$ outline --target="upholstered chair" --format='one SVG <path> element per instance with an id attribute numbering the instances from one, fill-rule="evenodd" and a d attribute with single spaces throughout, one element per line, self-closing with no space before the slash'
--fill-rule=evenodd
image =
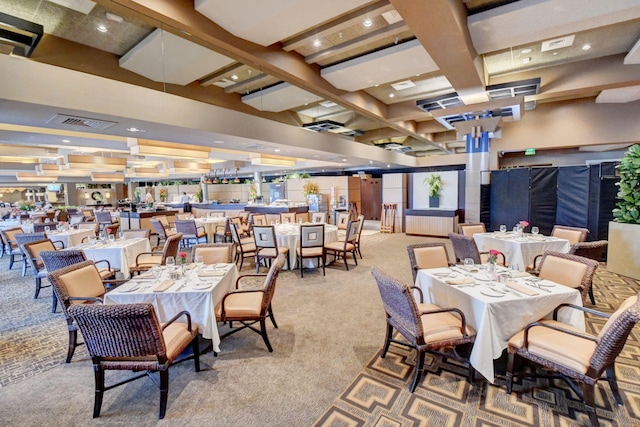
<path id="1" fill-rule="evenodd" d="M 195 262 L 196 257 L 202 256 L 204 264 L 232 263 L 233 243 L 204 243 L 202 244 L 196 244 L 192 246 L 192 258 Z"/>
<path id="2" fill-rule="evenodd" d="M 409 257 L 414 282 L 415 282 L 418 270 L 422 269 L 439 268 L 445 268 L 451 265 L 449 261 L 446 246 L 444 243 L 420 243 L 406 246 Z"/>

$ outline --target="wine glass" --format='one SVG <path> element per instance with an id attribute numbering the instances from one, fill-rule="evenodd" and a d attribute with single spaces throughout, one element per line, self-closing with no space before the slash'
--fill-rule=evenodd
<path id="1" fill-rule="evenodd" d="M 474 260 L 471 258 L 465 258 L 463 261 L 463 263 L 465 267 L 465 269 L 469 271 L 473 268 L 474 264 Z"/>
<path id="2" fill-rule="evenodd" d="M 168 256 L 166 259 L 165 263 L 170 270 L 172 270 L 175 265 L 175 258 L 172 256 Z"/>
<path id="3" fill-rule="evenodd" d="M 161 276 L 162 272 L 160 267 L 158 266 L 153 266 L 150 270 L 155 280 L 159 280 Z"/>
<path id="4" fill-rule="evenodd" d="M 506 233 L 507 229 L 507 226 L 505 224 L 501 224 L 499 227 L 500 232 L 502 233 Z"/>
<path id="5" fill-rule="evenodd" d="M 204 264 L 204 258 L 202 255 L 198 255 L 194 257 L 194 262 L 196 263 L 197 267 L 197 268 L 201 268 Z"/>
<path id="6" fill-rule="evenodd" d="M 535 226 L 532 226 L 531 228 L 531 232 L 533 235 L 537 235 L 539 232 L 539 227 Z"/>

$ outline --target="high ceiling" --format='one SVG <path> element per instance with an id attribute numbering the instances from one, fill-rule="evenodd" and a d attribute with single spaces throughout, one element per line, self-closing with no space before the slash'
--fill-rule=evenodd
<path id="1" fill-rule="evenodd" d="M 80 115 L 106 126 L 50 120 L 60 109 L 50 105 L 25 104 L 0 98 L 0 156 L 15 156 L 18 148 L 30 147 L 34 162 L 59 163 L 62 155 L 77 152 L 129 158 L 129 167 L 161 165 L 170 174 L 180 175 L 170 156 L 137 154 L 127 137 L 211 147 L 207 156 L 212 169 L 224 168 L 245 173 L 256 169 L 256 156 L 273 155 L 298 159 L 295 169 L 361 169 L 413 165 L 416 157 L 464 153 L 465 143 L 455 124 L 456 117 L 475 117 L 487 112 L 514 111 L 499 118 L 502 123 L 516 120 L 539 104 L 600 96 L 608 102 L 629 102 L 638 99 L 640 54 L 634 48 L 640 37 L 640 3 L 636 0 L 378 0 L 328 0 L 318 3 L 301 0 L 96 0 L 0 0 L 0 12 L 44 26 L 44 36 L 27 60 L 73 70 L 174 95 L 286 125 L 334 134 L 326 137 L 336 145 L 363 144 L 371 150 L 351 149 L 352 155 L 320 145 L 248 136 L 230 131 L 214 132 L 98 113 Z M 35 167 L 4 158 L 0 176 Z M 13 46 L 0 46 L 0 53 L 9 54 Z M 593 69 L 600 67 L 603 71 L 594 77 Z M 144 133 L 131 133 L 131 128 L 143 129 Z"/>

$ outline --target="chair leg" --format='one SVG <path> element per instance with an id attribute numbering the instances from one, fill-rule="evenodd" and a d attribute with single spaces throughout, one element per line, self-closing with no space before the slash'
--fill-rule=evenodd
<path id="1" fill-rule="evenodd" d="M 65 363 L 70 363 L 77 345 L 77 330 L 73 330 L 75 331 L 69 331 L 69 337 L 68 350 L 67 357 Z"/>
<path id="2" fill-rule="evenodd" d="M 9 251 L 10 256 L 9 261 L 9 269 L 12 269 L 14 262 L 14 255 L 10 254 L 10 253 Z"/>
<path id="3" fill-rule="evenodd" d="M 325 268 L 326 264 L 326 255 L 327 254 L 323 253 L 322 258 L 322 266 L 323 276 L 326 276 Z M 319 260 L 320 262 L 320 259 Z"/>
<path id="4" fill-rule="evenodd" d="M 159 372 L 160 378 L 160 402 L 159 415 L 159 419 L 163 419 L 165 415 L 166 411 L 167 401 L 168 396 L 169 376 L 169 371 L 170 370 L 166 369 Z"/>
<path id="5" fill-rule="evenodd" d="M 58 300 L 56 295 L 57 294 L 53 293 L 52 298 L 52 306 L 51 311 L 52 313 L 56 313 L 57 309 Z"/>
<path id="6" fill-rule="evenodd" d="M 357 267 L 357 264 L 358 266 L 356 254 L 356 250 L 354 249 L 353 253 L 352 251 L 354 261 Z"/>
<path id="7" fill-rule="evenodd" d="M 303 268 L 303 260 L 302 256 L 296 258 L 298 262 L 300 267 L 300 270 L 301 278 L 305 277 L 303 275 L 304 266 Z"/>
<path id="8" fill-rule="evenodd" d="M 511 394 L 513 382 L 513 373 L 515 354 L 509 352 L 508 355 L 508 361 L 506 375 L 506 394 Z"/>
<path id="9" fill-rule="evenodd" d="M 381 357 L 381 358 L 385 358 L 387 352 L 390 346 L 391 341 L 393 332 L 393 327 L 389 324 L 387 322 L 387 330 L 385 343 Z"/>
<path id="10" fill-rule="evenodd" d="M 37 277 L 35 279 L 35 292 L 34 299 L 37 299 L 39 295 L 41 288 L 41 278 Z"/>
<path id="11" fill-rule="evenodd" d="M 274 327 L 275 328 L 277 329 L 278 327 L 274 317 L 271 304 L 270 303 L 268 310 L 269 316 Z"/>
<path id="12" fill-rule="evenodd" d="M 599 426 L 599 422 L 597 416 L 595 406 L 595 386 L 591 385 L 583 384 L 582 388 L 586 410 L 589 416 L 590 421 L 592 426 Z"/>
<path id="13" fill-rule="evenodd" d="M 342 252 L 344 253 L 341 253 L 341 257 L 342 257 L 347 271 L 349 270 L 349 266 L 348 265 L 346 252 Z"/>
<path id="14" fill-rule="evenodd" d="M 27 265 L 27 261 L 25 257 L 23 255 L 22 262 L 22 276 L 24 277 L 26 275 Z"/>
<path id="15" fill-rule="evenodd" d="M 104 384 L 104 371 L 102 368 L 94 366 L 95 388 L 94 407 L 93 418 L 98 418 L 100 414 L 103 397 L 105 389 Z"/>
<path id="16" fill-rule="evenodd" d="M 260 319 L 260 325 L 261 335 L 265 344 L 268 349 L 269 352 L 273 352 L 273 349 L 269 341 L 267 334 L 266 327 L 265 318 Z"/>
<path id="17" fill-rule="evenodd" d="M 596 304 L 593 292 L 593 284 L 592 284 L 589 289 L 588 294 L 591 301 L 591 304 L 594 305 Z"/>
<path id="18" fill-rule="evenodd" d="M 200 372 L 201 369 L 200 364 L 200 357 L 199 340 L 197 335 L 193 340 L 192 343 L 192 349 L 194 360 L 194 367 L 196 372 Z"/>
<path id="19" fill-rule="evenodd" d="M 419 350 L 418 354 L 418 358 L 415 369 L 416 370 L 413 382 L 412 383 L 409 390 L 412 394 L 414 392 L 421 377 L 423 372 L 424 366 L 425 352 Z"/>
<path id="20" fill-rule="evenodd" d="M 606 371 L 607 381 L 608 381 L 613 394 L 617 404 L 621 406 L 623 405 L 623 402 L 619 392 L 619 389 L 617 383 L 615 371 L 615 365 L 613 364 L 607 368 L 606 367 Z"/>

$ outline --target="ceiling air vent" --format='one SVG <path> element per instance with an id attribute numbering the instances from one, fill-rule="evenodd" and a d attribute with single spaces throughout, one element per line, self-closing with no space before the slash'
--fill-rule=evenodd
<path id="1" fill-rule="evenodd" d="M 520 95 L 527 96 L 539 94 L 541 79 L 539 78 L 530 79 L 501 84 L 488 86 L 485 88 L 491 101 L 495 100 L 515 97 Z"/>
<path id="2" fill-rule="evenodd" d="M 39 42 L 43 35 L 43 26 L 39 24 L 21 19 L 4 13 L 0 13 L 0 44 L 4 44 L 10 47 L 13 46 L 12 53 L 19 56 L 29 57 Z"/>
<path id="3" fill-rule="evenodd" d="M 345 132 L 341 132 L 341 135 L 343 135 L 351 137 L 355 137 L 364 135 L 364 131 L 363 131 L 359 129 L 352 129 L 354 130 L 349 130 Z"/>
<path id="4" fill-rule="evenodd" d="M 414 82 L 410 80 L 406 80 L 404 81 L 403 81 L 391 84 L 391 85 L 395 90 L 400 91 L 406 89 L 411 88 L 416 86 Z"/>
<path id="5" fill-rule="evenodd" d="M 85 131 L 89 129 L 98 130 L 105 130 L 117 124 L 116 122 L 102 120 L 61 114 L 57 114 L 46 122 L 48 124 L 56 124 L 68 129 Z"/>
<path id="6" fill-rule="evenodd" d="M 333 131 L 339 129 L 344 128 L 344 124 L 340 123 L 330 120 L 324 120 L 305 124 L 303 124 L 303 128 L 309 130 L 317 132 Z"/>
<path id="7" fill-rule="evenodd" d="M 444 95 L 416 101 L 417 106 L 427 112 L 435 110 L 443 109 L 460 106 L 464 105 L 464 104 L 456 92 Z"/>

